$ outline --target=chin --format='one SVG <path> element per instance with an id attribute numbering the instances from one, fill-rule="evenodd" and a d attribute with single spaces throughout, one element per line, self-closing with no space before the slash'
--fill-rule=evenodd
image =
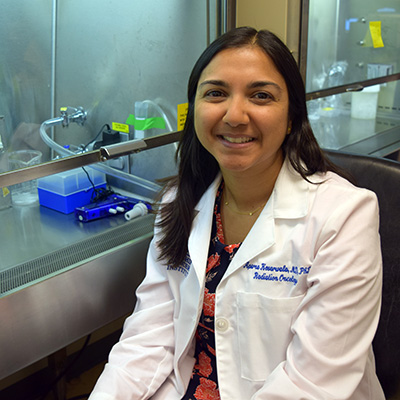
<path id="1" fill-rule="evenodd" d="M 222 172 L 237 172 L 237 173 L 241 172 L 245 172 L 251 169 L 251 167 L 240 164 L 224 163 L 226 164 L 220 164 L 220 168 Z"/>

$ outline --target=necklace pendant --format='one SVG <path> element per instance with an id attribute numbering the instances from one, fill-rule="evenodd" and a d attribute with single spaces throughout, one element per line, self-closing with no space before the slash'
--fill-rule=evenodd
<path id="1" fill-rule="evenodd" d="M 264 204 L 262 205 L 253 211 L 251 212 L 241 212 L 232 208 L 229 202 L 230 201 L 224 201 L 224 204 L 228 207 L 234 212 L 240 215 L 245 215 L 252 216 L 261 209 L 266 205 Z"/>

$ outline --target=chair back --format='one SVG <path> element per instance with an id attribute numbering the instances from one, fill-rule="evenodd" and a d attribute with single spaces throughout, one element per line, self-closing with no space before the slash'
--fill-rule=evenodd
<path id="1" fill-rule="evenodd" d="M 332 162 L 352 176 L 356 185 L 374 191 L 378 197 L 380 212 L 380 231 L 383 262 L 383 286 L 381 315 L 378 327 L 373 343 L 377 374 L 387 398 L 391 396 L 397 391 L 400 380 L 400 163 L 393 160 L 327 150 L 324 152 Z"/>

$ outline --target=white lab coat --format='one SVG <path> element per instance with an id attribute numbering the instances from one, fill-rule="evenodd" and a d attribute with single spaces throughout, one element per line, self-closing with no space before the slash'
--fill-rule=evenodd
<path id="1" fill-rule="evenodd" d="M 377 201 L 373 192 L 357 188 L 335 174 L 310 177 L 315 182 L 325 181 L 318 185 L 308 183 L 289 167 L 289 162 L 284 162 L 271 197 L 229 266 L 216 291 L 215 310 L 215 338 L 220 396 L 222 400 L 349 400 L 382 400 L 384 396 L 376 376 L 371 345 L 379 318 L 381 286 L 381 264 Z M 213 209 L 220 176 L 210 187 L 199 202 L 188 244 L 188 256 L 180 268 L 173 270 L 158 261 L 157 230 L 149 249 L 146 278 L 138 289 L 135 311 L 126 321 L 120 342 L 114 346 L 107 364 L 89 400 L 133 400 L 146 399 L 179 400 L 185 392 L 194 364 L 194 336 L 201 311 Z"/>

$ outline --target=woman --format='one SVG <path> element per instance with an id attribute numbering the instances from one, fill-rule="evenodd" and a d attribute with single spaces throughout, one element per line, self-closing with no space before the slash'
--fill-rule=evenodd
<path id="1" fill-rule="evenodd" d="M 244 27 L 227 32 L 208 47 L 194 66 L 188 85 L 189 111 L 179 151 L 179 173 L 166 188 L 148 256 L 147 275 L 137 291 L 137 303 L 133 315 L 127 319 L 120 342 L 112 350 L 109 361 L 89 400 L 122 399 L 266 399 L 270 400 L 327 399 L 378 400 L 384 397 L 375 373 L 371 344 L 379 318 L 381 283 L 381 261 L 378 230 L 378 213 L 376 197 L 369 191 L 356 188 L 335 172 L 335 168 L 326 160 L 313 135 L 307 118 L 304 86 L 295 62 L 286 46 L 270 32 Z"/>

